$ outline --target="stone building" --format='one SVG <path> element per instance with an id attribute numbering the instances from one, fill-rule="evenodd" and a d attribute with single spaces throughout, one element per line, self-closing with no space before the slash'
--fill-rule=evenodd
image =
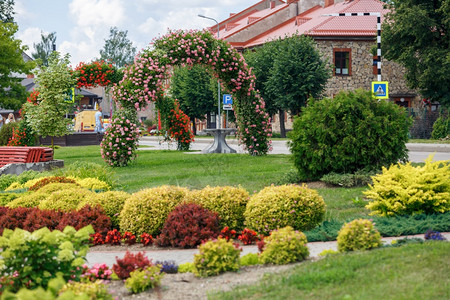
<path id="1" fill-rule="evenodd" d="M 257 47 L 272 40 L 295 34 L 302 34 L 310 36 L 314 39 L 320 51 L 327 60 L 334 73 L 326 85 L 325 96 L 332 97 L 342 90 L 352 90 L 360 88 L 371 91 L 371 83 L 377 80 L 377 58 L 372 51 L 376 52 L 377 16 L 330 16 L 330 14 L 375 12 L 381 14 L 381 23 L 389 10 L 385 8 L 385 3 L 375 0 L 298 0 L 276 1 L 264 0 L 237 14 L 231 14 L 229 18 L 219 23 L 219 37 L 226 40 L 233 46 L 240 51 Z M 382 56 L 381 80 L 389 82 L 389 100 L 409 109 L 410 112 L 417 113 L 424 110 L 436 111 L 438 103 L 430 104 L 426 107 L 417 92 L 408 88 L 404 79 L 404 68 L 393 62 L 385 60 Z M 274 131 L 279 130 L 277 116 L 274 116 Z M 287 117 L 286 129 L 291 126 L 292 118 Z M 210 30 L 217 35 L 217 26 L 212 26 Z"/>

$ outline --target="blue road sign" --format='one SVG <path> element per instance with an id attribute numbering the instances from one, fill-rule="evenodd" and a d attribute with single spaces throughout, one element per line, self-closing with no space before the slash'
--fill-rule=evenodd
<path id="1" fill-rule="evenodd" d="M 232 105 L 233 103 L 232 96 L 229 94 L 224 94 L 223 97 L 223 104 L 226 105 Z"/>
<path id="2" fill-rule="evenodd" d="M 376 98 L 381 99 L 387 99 L 389 98 L 388 83 L 387 81 L 375 81 L 377 82 L 372 82 L 372 91 L 375 95 Z"/>

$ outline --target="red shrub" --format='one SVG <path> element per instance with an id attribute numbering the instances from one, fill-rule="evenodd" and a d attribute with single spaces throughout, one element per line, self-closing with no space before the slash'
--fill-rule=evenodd
<path id="1" fill-rule="evenodd" d="M 31 191 L 35 191 L 38 190 L 44 186 L 50 183 L 72 183 L 76 184 L 76 180 L 65 177 L 59 176 L 55 176 L 53 177 L 46 177 L 42 179 L 37 182 L 32 186 L 28 189 Z"/>
<path id="2" fill-rule="evenodd" d="M 115 245 L 119 245 L 121 244 L 122 236 L 120 232 L 115 229 L 114 229 L 110 231 L 109 230 L 106 236 L 105 243 L 108 244 Z"/>
<path id="3" fill-rule="evenodd" d="M 151 261 L 144 254 L 144 252 L 139 252 L 136 254 L 131 253 L 127 251 L 123 259 L 118 259 L 116 256 L 116 264 L 113 265 L 113 270 L 117 275 L 120 279 L 124 279 L 128 278 L 130 273 L 137 269 L 143 269 L 146 267 L 151 265 Z"/>
<path id="4" fill-rule="evenodd" d="M 205 241 L 218 236 L 219 232 L 219 219 L 218 215 L 194 203 L 178 205 L 169 215 L 159 236 L 156 241 L 159 246 L 169 246 L 185 248 L 193 248 Z"/>
<path id="5" fill-rule="evenodd" d="M 227 240 L 225 241 L 229 241 L 230 239 L 234 239 L 236 235 L 236 231 L 234 230 L 230 230 L 230 229 L 227 225 L 226 227 L 222 229 L 220 235 L 218 236 Z"/>
<path id="6" fill-rule="evenodd" d="M 57 228 L 64 214 L 62 211 L 50 210 L 41 210 L 37 208 L 33 208 L 28 215 L 26 219 L 23 224 L 23 229 L 24 229 L 30 232 L 34 231 L 41 228 L 46 227 L 51 230 L 53 230 Z"/>
<path id="7" fill-rule="evenodd" d="M 90 235 L 90 240 L 91 244 L 95 246 L 96 245 L 103 245 L 105 242 L 103 235 L 99 233 L 95 233 Z"/>
<path id="8" fill-rule="evenodd" d="M 19 208 L 11 209 L 7 209 L 4 214 L 0 217 L 0 234 L 2 234 L 4 229 L 6 228 L 14 230 L 16 228 L 23 228 L 23 224 L 25 221 L 32 208 L 31 208 L 17 207 Z"/>
<path id="9" fill-rule="evenodd" d="M 90 224 L 93 226 L 95 232 L 97 232 L 105 236 L 111 228 L 111 221 L 109 217 L 105 214 L 103 210 L 100 206 L 92 207 L 88 205 L 77 211 L 69 212 L 65 214 L 62 218 L 60 223 L 57 229 L 62 230 L 67 226 L 72 226 L 77 230 Z"/>
<path id="10" fill-rule="evenodd" d="M 261 240 L 257 242 L 258 249 L 260 253 L 263 252 L 265 246 L 265 242 L 264 239 L 261 239 Z"/>
<path id="11" fill-rule="evenodd" d="M 245 228 L 238 237 L 239 240 L 245 245 L 250 245 L 259 240 L 259 239 L 256 232 L 250 229 L 246 228 Z"/>
<path id="12" fill-rule="evenodd" d="M 140 237 L 141 242 L 144 246 L 148 246 L 152 244 L 153 243 L 153 239 L 152 235 L 151 235 L 147 233 L 142 233 Z"/>
<path id="13" fill-rule="evenodd" d="M 126 244 L 131 245 L 135 244 L 136 242 L 136 236 L 130 232 L 125 232 L 122 237 L 122 239 Z"/>

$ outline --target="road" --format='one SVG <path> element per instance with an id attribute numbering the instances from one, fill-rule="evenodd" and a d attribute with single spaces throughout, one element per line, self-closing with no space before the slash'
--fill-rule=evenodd
<path id="1" fill-rule="evenodd" d="M 450 144 L 430 144 L 408 143 L 407 147 L 409 150 L 409 160 L 412 162 L 424 162 L 429 155 L 434 153 L 434 161 L 441 160 L 450 160 Z M 161 137 L 148 136 L 140 138 L 140 145 L 145 146 L 149 146 L 149 148 L 140 148 L 140 150 L 176 150 L 176 144 L 169 145 L 168 143 L 161 143 L 162 139 Z M 268 154 L 290 154 L 286 140 L 274 140 L 272 142 L 273 150 Z M 206 148 L 212 143 L 212 139 L 204 138 L 197 138 L 194 143 L 191 144 L 191 150 L 200 151 Z M 227 139 L 228 144 L 239 153 L 245 153 L 242 147 L 238 145 L 237 140 L 233 139 Z M 194 154 L 201 152 L 190 152 Z"/>

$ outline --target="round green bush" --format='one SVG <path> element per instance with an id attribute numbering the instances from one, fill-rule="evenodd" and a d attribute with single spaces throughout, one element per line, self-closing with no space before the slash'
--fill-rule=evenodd
<path id="1" fill-rule="evenodd" d="M 79 203 L 78 208 L 79 209 L 83 208 L 84 206 L 89 205 L 93 207 L 97 205 L 101 206 L 106 214 L 110 217 L 112 224 L 114 228 L 119 228 L 120 222 L 119 215 L 122 210 L 126 200 L 130 197 L 130 194 L 122 191 L 109 191 L 105 192 L 99 193 L 95 197 L 91 198 L 87 198 Z"/>
<path id="2" fill-rule="evenodd" d="M 200 190 L 194 190 L 189 192 L 186 197 L 186 201 L 198 203 L 205 208 L 218 214 L 220 218 L 220 225 L 222 228 L 227 226 L 234 229 L 239 230 L 244 228 L 244 214 L 249 198 L 249 193 L 244 188 L 240 187 L 222 186 L 224 187 L 212 187 L 208 186 Z"/>
<path id="3" fill-rule="evenodd" d="M 431 134 L 432 139 L 443 139 L 450 135 L 450 119 L 448 115 L 448 113 L 442 113 L 436 121 L 434 122 L 433 127 L 432 136 Z"/>
<path id="4" fill-rule="evenodd" d="M 80 202 L 86 199 L 96 197 L 95 193 L 83 188 L 78 187 L 54 192 L 39 203 L 38 208 L 42 209 L 55 210 L 61 210 L 66 212 L 76 210 Z"/>
<path id="5" fill-rule="evenodd" d="M 7 204 L 6 206 L 10 208 L 25 207 L 37 207 L 40 203 L 42 201 L 47 198 L 50 195 L 46 193 L 36 192 L 32 192 L 34 193 L 28 193 L 20 197 L 15 199 Z"/>
<path id="6" fill-rule="evenodd" d="M 264 247 L 260 257 L 261 263 L 266 264 L 278 264 L 278 265 L 291 263 L 305 260 L 309 256 L 309 251 L 307 245 L 307 238 L 302 232 L 294 231 L 293 227 L 288 226 L 278 230 L 272 231 L 270 235 L 264 239 Z"/>
<path id="7" fill-rule="evenodd" d="M 245 223 L 247 227 L 261 233 L 268 235 L 272 230 L 291 225 L 294 229 L 303 231 L 311 229 L 320 224 L 323 219 L 325 212 L 325 204 L 323 199 L 316 190 L 310 189 L 305 186 L 289 185 L 284 185 L 280 186 L 273 186 L 267 187 L 251 197 L 248 203 L 244 214 L 245 218 Z"/>
<path id="8" fill-rule="evenodd" d="M 160 232 L 169 214 L 179 203 L 183 201 L 189 189 L 173 186 L 162 186 L 154 188 L 142 190 L 133 194 L 126 200 L 123 208 L 120 214 L 120 228 L 122 232 L 128 231 L 131 232 L 137 236 L 140 236 L 143 232 L 156 236 Z"/>
<path id="9" fill-rule="evenodd" d="M 241 249 L 237 248 L 232 241 L 227 241 L 224 239 L 220 238 L 218 239 L 209 241 L 199 246 L 199 254 L 194 254 L 194 274 L 203 277 L 215 275 L 228 271 L 237 271 L 239 268 L 239 261 Z"/>
<path id="10" fill-rule="evenodd" d="M 339 251 L 342 252 L 358 250 L 365 250 L 375 248 L 381 246 L 382 243 L 380 234 L 373 225 L 373 224 L 370 220 L 362 219 L 357 219 L 345 224 L 344 224 L 338 234 L 337 241 Z"/>
<path id="11" fill-rule="evenodd" d="M 404 161 L 408 159 L 406 144 L 408 140 L 408 130 L 412 120 L 406 116 L 404 109 L 392 103 L 385 101 L 378 101 L 368 92 L 361 90 L 340 92 L 333 99 L 311 100 L 294 122 L 293 130 L 291 134 L 290 150 L 293 155 L 294 164 L 302 179 L 316 180 L 322 176 L 331 172 L 340 173 L 352 173 L 364 169 L 368 170 L 379 169 L 383 166 L 388 166 L 399 161 Z"/>

